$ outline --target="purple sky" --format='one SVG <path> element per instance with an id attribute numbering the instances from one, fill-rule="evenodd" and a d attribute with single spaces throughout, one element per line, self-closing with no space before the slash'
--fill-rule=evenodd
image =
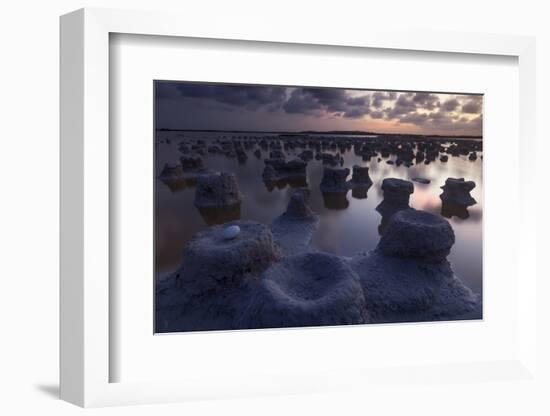
<path id="1" fill-rule="evenodd" d="M 404 133 L 482 136 L 482 95 L 384 91 L 329 88 L 268 86 L 233 84 L 217 84 L 157 81 L 155 85 L 155 115 L 157 128 L 266 131 L 301 131 L 356 130 L 386 133 Z"/>

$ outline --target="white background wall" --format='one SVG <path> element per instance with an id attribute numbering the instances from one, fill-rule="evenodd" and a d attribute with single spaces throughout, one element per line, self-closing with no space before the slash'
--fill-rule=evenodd
<path id="1" fill-rule="evenodd" d="M 203 19 L 206 25 L 217 19 L 233 19 L 242 29 L 248 24 L 258 25 L 265 19 L 281 21 L 281 31 L 288 25 L 326 24 L 328 32 L 349 25 L 369 26 L 374 23 L 447 30 L 536 35 L 538 43 L 538 128 L 540 137 L 550 138 L 547 120 L 550 113 L 550 14 L 544 1 L 493 1 L 465 0 L 453 2 L 419 0 L 337 1 L 244 1 L 96 0 L 80 1 L 58 0 L 12 0 L 3 2 L 0 11 L 0 75 L 0 179 L 2 199 L 0 205 L 0 317 L 1 321 L 0 362 L 0 413 L 7 415 L 28 414 L 73 414 L 82 410 L 56 400 L 58 380 L 58 63 L 58 16 L 83 6 L 184 11 L 192 19 Z M 536 407 L 535 392 L 519 392 L 503 384 L 490 390 L 462 389 L 467 395 L 452 397 L 449 386 L 412 389 L 394 396 L 389 391 L 387 408 L 371 409 L 367 391 L 364 398 L 353 398 L 341 393 L 331 395 L 224 401 L 95 410 L 98 414 L 149 414 L 156 411 L 171 414 L 258 414 L 267 415 L 372 413 L 377 414 L 415 413 L 440 408 L 443 415 L 483 414 L 542 414 L 543 410 Z M 546 155 L 550 155 L 547 144 L 540 140 L 545 147 L 533 156 L 534 178 L 539 178 L 541 196 L 538 211 L 543 214 L 548 186 L 544 186 Z"/>

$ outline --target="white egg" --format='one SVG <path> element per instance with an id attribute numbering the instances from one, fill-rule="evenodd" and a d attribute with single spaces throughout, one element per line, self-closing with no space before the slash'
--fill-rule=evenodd
<path id="1" fill-rule="evenodd" d="M 222 233 L 222 236 L 224 240 L 230 240 L 236 238 L 240 232 L 240 227 L 236 225 L 232 225 L 225 228 Z"/>

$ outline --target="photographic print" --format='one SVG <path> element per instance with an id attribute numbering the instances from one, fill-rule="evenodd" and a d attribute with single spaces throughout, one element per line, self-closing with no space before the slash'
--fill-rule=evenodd
<path id="1" fill-rule="evenodd" d="M 171 81 L 154 81 L 155 237 L 155 333 L 463 320 L 482 319 L 483 95 L 470 93 L 379 90 Z"/>

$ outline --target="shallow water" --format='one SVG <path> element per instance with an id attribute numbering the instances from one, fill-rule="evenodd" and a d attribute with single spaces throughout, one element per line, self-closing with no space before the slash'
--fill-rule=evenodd
<path id="1" fill-rule="evenodd" d="M 385 158 L 380 162 L 373 158 L 366 162 L 349 150 L 344 153 L 344 167 L 351 169 L 354 164 L 369 167 L 369 174 L 373 182 L 365 198 L 349 191 L 344 198 L 324 197 L 319 188 L 323 172 L 322 162 L 314 159 L 307 165 L 307 183 L 311 191 L 310 206 L 321 218 L 319 228 L 313 237 L 312 244 L 315 248 L 340 255 L 349 256 L 375 248 L 380 238 L 379 229 L 382 217 L 374 208 L 384 199 L 380 186 L 384 178 L 393 177 L 410 180 L 416 177 L 431 179 L 431 184 L 414 183 L 414 191 L 410 199 L 410 206 L 441 215 L 442 205 L 439 196 L 442 192 L 440 188 L 448 177 L 462 178 L 475 181 L 476 187 L 471 193 L 478 203 L 468 208 L 468 218 L 461 219 L 453 215 L 449 220 L 457 238 L 449 258 L 455 272 L 474 292 L 481 293 L 482 287 L 482 215 L 483 201 L 482 160 L 469 161 L 467 156 L 451 157 L 445 164 L 439 161 L 407 167 L 387 164 Z M 185 244 L 197 232 L 208 227 L 207 222 L 212 222 L 219 213 L 201 212 L 193 205 L 195 187 L 189 185 L 172 189 L 156 178 L 156 248 L 156 271 L 158 278 L 171 272 L 179 265 Z M 268 224 L 276 217 L 284 212 L 290 195 L 290 186 L 270 189 L 262 182 L 263 160 L 268 157 L 268 152 L 262 151 L 262 158 L 258 159 L 248 150 L 248 160 L 242 166 L 236 158 L 228 158 L 223 155 L 207 155 L 203 157 L 205 167 L 215 170 L 235 173 L 243 198 L 240 210 L 222 213 L 231 218 L 239 217 L 246 220 L 254 220 Z M 208 140 L 213 140 L 225 134 L 200 132 L 161 132 L 157 133 L 156 156 L 156 176 L 160 173 L 165 163 L 176 164 L 181 156 L 178 145 L 182 137 Z M 303 149 L 285 151 L 287 157 L 299 154 Z M 161 141 L 168 138 L 172 142 L 168 144 Z M 304 185 L 298 182 L 296 186 Z"/>

